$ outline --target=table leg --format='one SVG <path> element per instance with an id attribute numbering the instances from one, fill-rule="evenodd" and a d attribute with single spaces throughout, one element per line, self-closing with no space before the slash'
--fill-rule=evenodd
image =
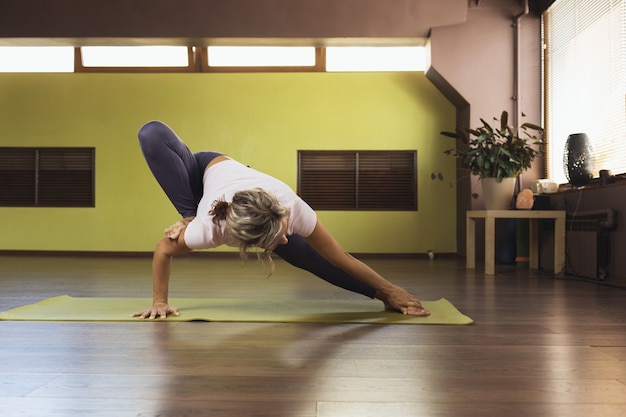
<path id="1" fill-rule="evenodd" d="M 486 217 L 485 220 L 485 274 L 490 275 L 495 275 L 495 218 L 491 217 Z"/>
<path id="2" fill-rule="evenodd" d="M 475 219 L 473 218 L 467 217 L 466 222 L 466 269 L 475 269 Z"/>
<path id="3" fill-rule="evenodd" d="M 538 229 L 539 219 L 529 219 L 529 265 L 530 269 L 538 269 L 539 249 L 538 251 L 539 243 L 538 245 L 539 236 Z"/>
<path id="4" fill-rule="evenodd" d="M 555 219 L 554 244 L 554 275 L 561 275 L 564 273 L 565 255 L 565 219 L 566 218 L 563 217 Z"/>

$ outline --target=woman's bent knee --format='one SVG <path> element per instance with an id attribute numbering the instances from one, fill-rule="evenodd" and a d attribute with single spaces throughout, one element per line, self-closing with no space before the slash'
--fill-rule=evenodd
<path id="1" fill-rule="evenodd" d="M 172 135 L 175 136 L 170 128 L 162 122 L 158 121 L 150 121 L 141 127 L 138 132 L 138 136 L 141 149 L 145 153 L 152 153 L 150 152 L 161 148 L 170 140 Z"/>
<path id="2" fill-rule="evenodd" d="M 170 128 L 162 122 L 154 120 L 146 123 L 139 129 L 138 134 L 139 141 L 143 144 L 146 142 L 161 138 L 163 138 L 166 133 L 172 132 Z"/>

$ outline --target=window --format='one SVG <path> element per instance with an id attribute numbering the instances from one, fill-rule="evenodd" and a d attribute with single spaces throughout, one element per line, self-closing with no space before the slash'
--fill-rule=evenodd
<path id="1" fill-rule="evenodd" d="M 70 46 L 54 47 L 28 47 L 4 46 L 0 48 L 0 72 L 74 72 L 74 48 Z"/>
<path id="2" fill-rule="evenodd" d="M 323 71 L 324 49 L 311 46 L 210 46 L 201 50 L 206 51 L 206 58 L 201 58 L 202 63 L 202 71 L 207 72 L 312 72 Z"/>
<path id="3" fill-rule="evenodd" d="M 595 177 L 603 169 L 609 170 L 614 174 L 626 174 L 626 0 L 557 0 L 544 15 L 546 78 L 546 135 L 548 142 L 548 177 L 560 183 L 567 183 L 563 166 L 563 156 L 565 143 L 569 135 L 575 133 L 585 133 L 589 136 L 595 155 Z"/>
<path id="4" fill-rule="evenodd" d="M 160 72 L 164 73 L 177 72 L 327 72 L 350 71 L 366 72 L 381 71 L 425 71 L 425 48 L 421 46 L 337 46 L 330 47 L 311 46 L 228 46 L 224 45 L 212 46 L 135 45 L 131 46 L 110 46 L 0 47 L 0 72 Z"/>
<path id="5" fill-rule="evenodd" d="M 371 47 L 330 47 L 326 48 L 326 68 L 328 72 L 351 71 L 424 71 L 425 65 L 425 48 L 417 46 L 394 46 L 388 47 L 375 46 Z"/>
<path id="6" fill-rule="evenodd" d="M 24 148 L 0 147 L 0 206 L 29 207 L 95 207 L 94 178 L 94 172 L 95 148 Z"/>
<path id="7" fill-rule="evenodd" d="M 290 66 L 305 66 L 314 67 L 316 62 L 315 47 L 281 47 L 259 46 L 208 46 L 208 65 L 214 67 L 235 67 L 239 66 L 256 67 L 271 66 L 269 67 Z"/>
<path id="8" fill-rule="evenodd" d="M 75 72 L 128 72 L 132 73 L 143 72 L 157 73 L 188 72 L 197 71 L 201 63 L 197 61 L 202 53 L 200 48 L 181 46 L 161 46 L 152 45 L 148 46 L 84 46 L 75 48 Z"/>
<path id="9" fill-rule="evenodd" d="M 85 67 L 185 67 L 189 66 L 188 48 L 185 46 L 85 46 L 80 48 L 82 59 L 82 65 Z"/>
<path id="10" fill-rule="evenodd" d="M 413 210 L 417 210 L 417 151 L 298 151 L 298 194 L 316 210 Z"/>

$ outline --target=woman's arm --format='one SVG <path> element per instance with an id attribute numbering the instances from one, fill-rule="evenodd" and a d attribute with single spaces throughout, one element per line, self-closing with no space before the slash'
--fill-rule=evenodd
<path id="1" fill-rule="evenodd" d="M 168 314 L 179 315 L 178 308 L 168 305 L 168 299 L 169 281 L 171 270 L 171 261 L 173 256 L 181 255 L 192 251 L 184 244 L 184 235 L 186 225 L 181 230 L 176 239 L 165 237 L 158 242 L 154 252 L 152 265 L 153 287 L 153 305 L 149 308 L 145 310 L 133 313 L 131 317 L 138 317 L 144 319 L 166 318 Z"/>
<path id="2" fill-rule="evenodd" d="M 430 314 L 421 304 L 416 298 L 403 289 L 391 283 L 371 268 L 345 251 L 318 219 L 314 230 L 311 235 L 305 238 L 310 245 L 327 260 L 333 265 L 362 282 L 376 289 L 376 297 L 385 303 L 386 309 L 397 310 L 404 314 L 421 315 L 428 315 Z"/>

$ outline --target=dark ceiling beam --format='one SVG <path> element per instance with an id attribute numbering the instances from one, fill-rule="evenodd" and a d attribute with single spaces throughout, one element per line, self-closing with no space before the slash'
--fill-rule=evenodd
<path id="1" fill-rule="evenodd" d="M 159 39 L 168 39 L 175 43 L 210 43 L 216 39 L 273 39 L 275 44 L 279 39 L 374 39 L 426 39 L 432 27 L 463 23 L 467 14 L 467 0 L 207 0 L 0 0 L 0 44 L 37 44 L 58 40 L 80 44 L 86 40 L 92 44 L 105 40 L 109 43 L 122 44 L 150 43 Z"/>
<path id="2" fill-rule="evenodd" d="M 556 0 L 529 0 L 530 10 L 531 13 L 537 16 L 539 16 L 549 8 L 555 1 Z"/>

